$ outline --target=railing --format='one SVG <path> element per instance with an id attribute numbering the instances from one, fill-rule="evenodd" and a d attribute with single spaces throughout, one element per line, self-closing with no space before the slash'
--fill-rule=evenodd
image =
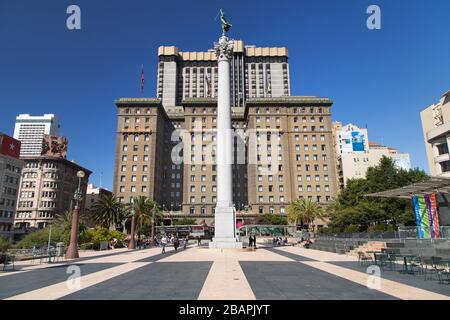
<path id="1" fill-rule="evenodd" d="M 419 239 L 419 227 L 399 227 L 398 231 L 376 232 L 345 233 L 338 233 L 316 234 L 315 239 L 350 239 L 359 240 L 357 239 L 366 240 L 387 240 L 396 239 L 400 240 L 405 239 Z M 439 227 L 440 234 L 439 238 L 435 239 L 450 239 L 450 226 Z"/>

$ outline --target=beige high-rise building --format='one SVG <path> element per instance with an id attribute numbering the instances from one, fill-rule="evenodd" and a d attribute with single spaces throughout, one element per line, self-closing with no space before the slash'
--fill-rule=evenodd
<path id="1" fill-rule="evenodd" d="M 35 157 L 27 157 L 21 158 L 25 163 L 22 173 L 20 184 L 20 191 L 17 206 L 17 211 L 14 222 L 15 228 L 15 233 L 19 236 L 29 229 L 42 229 L 58 215 L 72 210 L 74 205 L 73 200 L 75 191 L 78 187 L 78 181 L 77 172 L 81 170 L 85 172 L 86 176 L 82 180 L 81 187 L 83 200 L 80 206 L 82 214 L 84 210 L 84 205 L 86 198 L 86 190 L 88 181 L 91 171 L 82 167 L 74 162 L 65 159 L 61 157 L 41 156 Z"/>
<path id="2" fill-rule="evenodd" d="M 439 102 L 430 106 L 420 112 L 422 124 L 426 151 L 430 170 L 431 176 L 437 176 L 450 177 L 450 158 L 449 154 L 450 132 L 450 91 L 447 91 L 441 98 Z"/>
<path id="3" fill-rule="evenodd" d="M 287 48 L 281 47 L 262 48 L 244 45 L 243 41 L 235 40 L 234 45 L 233 56 L 230 62 L 230 91 L 232 107 L 243 107 L 247 99 L 254 98 L 290 96 L 290 77 Z M 217 98 L 218 84 L 218 67 L 216 54 L 213 49 L 201 52 L 181 52 L 176 46 L 160 46 L 158 52 L 159 63 L 158 67 L 157 98 L 161 98 L 164 108 L 180 105 L 182 101 L 191 98 Z"/>
<path id="4" fill-rule="evenodd" d="M 331 122 L 331 100 L 326 98 L 306 97 L 249 99 L 243 113 L 236 108 L 231 116 L 235 133 L 235 163 L 233 167 L 233 198 L 239 217 L 254 217 L 260 214 L 286 214 L 288 205 L 294 200 L 303 197 L 324 204 L 337 194 L 337 188 Z M 183 113 L 166 113 L 160 100 L 144 98 L 120 98 L 116 103 L 118 110 L 118 123 L 114 183 L 114 193 L 125 203 L 130 203 L 131 197 L 146 196 L 156 200 L 165 209 L 167 218 L 192 217 L 212 223 L 216 199 L 217 187 L 215 157 L 216 100 L 200 98 L 183 101 Z"/>

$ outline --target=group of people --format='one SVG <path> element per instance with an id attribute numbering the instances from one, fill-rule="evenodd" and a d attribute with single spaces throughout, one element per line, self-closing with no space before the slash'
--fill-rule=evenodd
<path id="1" fill-rule="evenodd" d="M 178 238 L 177 236 L 169 235 L 170 236 L 163 235 L 160 240 L 160 245 L 162 249 L 162 253 L 166 253 L 165 249 L 168 244 L 172 244 L 174 248 L 175 251 L 177 251 L 179 247 L 183 247 L 183 249 L 186 249 L 188 241 L 187 237 Z"/>
<path id="2" fill-rule="evenodd" d="M 288 244 L 288 240 L 287 237 L 282 238 L 281 236 L 279 237 L 274 237 L 272 240 L 273 245 L 276 245 L 283 246 Z"/>

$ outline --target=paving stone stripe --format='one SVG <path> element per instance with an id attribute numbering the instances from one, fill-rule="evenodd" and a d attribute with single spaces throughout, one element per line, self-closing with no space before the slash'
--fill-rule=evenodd
<path id="1" fill-rule="evenodd" d="M 80 287 L 75 287 L 69 282 L 67 280 L 50 286 L 35 290 L 11 297 L 5 300 L 55 300 L 78 291 L 83 290 L 101 282 L 111 279 L 123 274 L 145 266 L 151 263 L 131 262 L 87 275 L 81 275 L 80 280 Z"/>
<path id="2" fill-rule="evenodd" d="M 450 296 L 433 292 L 398 282 L 382 278 L 379 278 L 380 286 L 373 289 L 404 300 L 450 300 Z M 299 261 L 299 262 L 334 275 L 360 284 L 366 286 L 370 280 L 375 278 L 369 278 L 369 274 L 349 269 L 350 268 L 341 267 L 331 263 L 322 261 Z M 318 257 L 318 252 L 315 250 L 304 249 L 293 247 L 282 249 L 285 251 L 299 255 L 302 255 L 306 253 L 310 256 L 314 256 Z M 334 254 L 335 255 L 334 260 L 355 260 L 351 257 Z M 328 262 L 334 256 L 328 253 L 325 258 Z"/>

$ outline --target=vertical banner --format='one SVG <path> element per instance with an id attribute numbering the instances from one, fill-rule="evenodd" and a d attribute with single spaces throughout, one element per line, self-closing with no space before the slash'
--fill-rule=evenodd
<path id="1" fill-rule="evenodd" d="M 425 203 L 426 207 L 428 223 L 429 228 L 430 232 L 430 236 L 433 240 L 435 237 L 433 225 L 433 220 L 431 204 L 430 195 L 425 195 L 424 198 Z"/>
<path id="2" fill-rule="evenodd" d="M 431 237 L 430 232 L 430 228 L 428 220 L 428 215 L 426 206 L 424 196 L 418 196 L 418 201 L 420 210 L 421 220 L 421 224 L 420 229 L 422 230 L 423 238 L 429 239 Z"/>
<path id="3" fill-rule="evenodd" d="M 421 239 L 424 237 L 422 228 L 421 227 L 421 216 L 419 203 L 417 195 L 412 197 L 414 213 L 416 218 L 416 222 L 418 233 L 418 238 Z"/>
<path id="4" fill-rule="evenodd" d="M 435 238 L 440 238 L 440 228 L 438 212 L 437 207 L 437 202 L 436 193 L 434 193 L 430 195 L 430 200 L 431 208 L 433 223 L 434 232 Z"/>

